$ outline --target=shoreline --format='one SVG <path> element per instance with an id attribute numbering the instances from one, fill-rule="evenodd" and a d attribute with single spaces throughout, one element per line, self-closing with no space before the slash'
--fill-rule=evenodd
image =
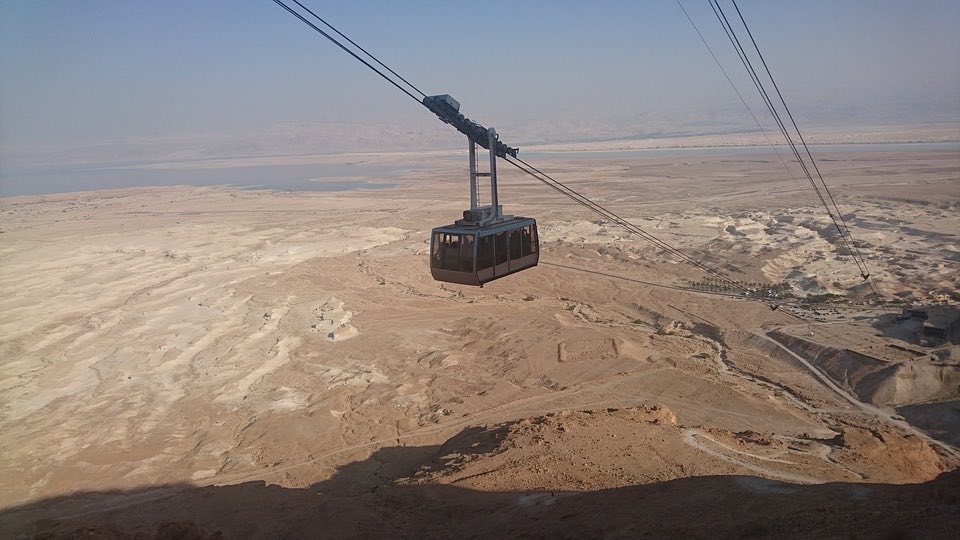
<path id="1" fill-rule="evenodd" d="M 368 189 L 392 189 L 403 185 L 402 178 L 426 169 L 437 168 L 433 164 L 462 158 L 463 151 L 447 150 L 363 153 L 319 154 L 298 154 L 236 158 L 214 158 L 178 161 L 131 162 L 123 164 L 48 165 L 23 168 L 9 176 L 0 176 L 0 201 L 14 198 L 136 188 L 192 187 L 212 187 L 248 190 L 257 189 L 296 192 L 328 191 L 341 192 Z M 705 157 L 774 154 L 773 148 L 786 153 L 788 147 L 751 144 L 716 144 L 682 146 L 552 148 L 540 146 L 527 147 L 523 155 L 563 160 L 701 156 Z M 960 140 L 931 142 L 904 142 L 810 143 L 809 147 L 816 154 L 895 152 L 939 152 L 960 153 Z M 4 184 L 16 186 L 5 190 Z M 648 142 L 654 140 L 637 140 L 632 142 Z M 35 189 L 22 189 L 26 185 Z"/>

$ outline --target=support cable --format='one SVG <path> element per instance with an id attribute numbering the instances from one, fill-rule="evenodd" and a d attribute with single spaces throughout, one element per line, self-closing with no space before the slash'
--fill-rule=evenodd
<path id="1" fill-rule="evenodd" d="M 796 158 L 838 232 L 842 241 L 846 246 L 862 276 L 866 274 L 866 269 L 858 258 L 851 242 L 844 233 L 844 229 L 838 221 L 813 177 L 805 161 L 802 157 L 786 126 L 771 99 L 733 28 L 719 4 L 716 0 L 710 0 L 711 7 L 723 27 L 728 38 L 732 43 L 755 85 L 763 98 L 768 109 L 774 117 L 781 131 L 791 148 Z"/>
<path id="2" fill-rule="evenodd" d="M 691 257 L 677 248 L 651 234 L 610 210 L 595 202 L 566 185 L 527 163 L 520 158 L 510 159 L 505 157 L 506 161 L 541 182 L 585 207 L 607 219 L 619 225 L 631 233 L 639 236 L 650 243 L 686 263 L 723 282 L 732 288 L 736 289 L 749 296 L 751 291 L 700 261 Z"/>
<path id="3" fill-rule="evenodd" d="M 852 257 L 856 263 L 863 279 L 881 302 L 881 310 L 887 311 L 883 304 L 883 297 L 874 283 L 862 253 L 853 238 L 849 228 L 813 157 L 791 112 L 748 26 L 735 0 L 731 0 L 767 74 L 798 136 L 813 167 L 843 226 L 838 223 L 826 201 L 820 196 L 828 213 L 838 230 Z M 736 42 L 737 48 L 746 56 L 745 52 L 717 0 L 711 0 L 711 6 L 715 5 L 726 22 L 725 29 L 729 28 Z M 747 58 L 748 69 L 759 84 L 759 79 Z M 816 187 L 815 181 L 808 169 L 804 166 L 805 171 L 812 184 Z M 795 145 L 789 137 L 788 138 L 798 158 L 800 157 Z M 761 92 L 766 95 L 766 91 L 760 83 Z M 774 108 L 772 112 L 779 117 Z M 771 100 L 766 96 L 767 102 Z"/>
<path id="4" fill-rule="evenodd" d="M 709 0 L 711 7 L 724 30 L 726 35 L 733 46 L 752 81 L 762 98 L 766 107 L 773 117 L 779 129 L 816 194 L 840 233 L 841 240 L 845 241 L 840 225 L 835 219 L 821 191 L 813 179 L 806 164 L 798 150 L 791 136 L 762 83 L 757 75 L 749 58 L 743 49 L 737 37 L 718 4 L 714 5 L 714 0 Z M 855 257 L 853 261 L 857 262 L 858 270 L 860 266 Z"/>
<path id="5" fill-rule="evenodd" d="M 296 17 L 329 40 L 333 43 L 369 68 L 391 84 L 399 89 L 419 104 L 422 104 L 420 99 L 415 96 L 408 90 L 386 75 L 333 37 L 305 18 L 300 14 L 279 0 L 271 0 Z"/>
<path id="6" fill-rule="evenodd" d="M 731 0 L 748 34 L 762 64 L 780 99 L 787 114 L 793 125 L 810 161 L 814 168 L 840 219 L 844 226 L 847 235 L 850 239 L 856 252 L 864 266 L 865 273 L 863 277 L 865 280 L 869 277 L 869 273 L 866 268 L 866 263 L 857 245 L 853 240 L 852 236 L 843 216 L 811 153 L 793 116 L 789 109 L 777 84 L 746 22 L 735 0 Z"/>
<path id="7" fill-rule="evenodd" d="M 791 178 L 796 183 L 798 190 L 812 207 L 814 203 L 809 197 L 801 182 L 792 171 L 783 155 L 772 141 L 766 130 L 761 124 L 749 105 L 720 62 L 713 50 L 705 39 L 700 30 L 682 4 L 680 0 L 676 0 L 677 4 L 683 12 L 718 67 L 746 110 L 757 126 L 763 135 L 768 144 L 774 151 L 780 161 Z"/>
<path id="8" fill-rule="evenodd" d="M 405 83 L 423 97 L 427 97 L 425 93 L 378 59 L 361 46 L 345 35 L 310 9 L 302 4 L 299 0 L 292 0 L 300 7 L 350 43 L 376 62 L 385 69 Z"/>

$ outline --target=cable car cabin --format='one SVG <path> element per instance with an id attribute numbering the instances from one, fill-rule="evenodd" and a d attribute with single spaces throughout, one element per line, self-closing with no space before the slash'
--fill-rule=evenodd
<path id="1" fill-rule="evenodd" d="M 539 247 L 536 221 L 531 218 L 516 217 L 507 221 L 485 226 L 450 225 L 433 229 L 431 244 L 431 274 L 435 280 L 470 285 L 479 285 L 534 266 L 538 265 Z"/>

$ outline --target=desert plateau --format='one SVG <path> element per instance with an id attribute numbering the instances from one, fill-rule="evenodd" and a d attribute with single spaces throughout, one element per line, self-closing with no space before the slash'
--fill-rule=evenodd
<path id="1" fill-rule="evenodd" d="M 467 194 L 465 165 L 459 157 L 398 153 L 286 158 L 307 166 L 393 165 L 395 175 L 350 178 L 390 186 L 323 191 L 167 186 L 0 198 L 0 535 L 6 538 L 419 537 L 747 537 L 951 537 L 960 525 L 960 352 L 956 324 L 960 284 L 960 151 L 906 146 L 895 150 L 843 148 L 817 155 L 870 267 L 879 295 L 865 285 L 809 189 L 790 176 L 769 149 L 703 149 L 693 152 L 541 152 L 529 160 L 632 222 L 759 292 L 746 298 L 510 168 L 501 170 L 501 198 L 507 211 L 539 220 L 540 265 L 478 288 L 436 281 L 429 274 L 430 228 L 458 218 Z M 922 321 L 907 310 L 926 310 Z"/>
<path id="2" fill-rule="evenodd" d="M 960 29 L 960 3 L 953 0 L 807 2 L 720 0 L 569 2 L 327 2 L 315 0 L 124 2 L 0 2 L 0 540 L 453 539 L 808 539 L 953 540 L 960 537 Z"/>

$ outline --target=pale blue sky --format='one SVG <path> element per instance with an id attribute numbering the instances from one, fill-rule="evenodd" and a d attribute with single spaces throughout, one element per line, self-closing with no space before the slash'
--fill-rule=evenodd
<path id="1" fill-rule="evenodd" d="M 140 1 L 0 0 L 0 145 L 5 148 L 43 144 L 64 145 L 212 134 L 243 134 L 287 121 L 433 122 L 428 113 L 268 0 Z M 585 119 L 675 111 L 709 111 L 738 104 L 736 99 L 674 1 L 367 1 L 345 2 L 305 0 L 308 5 L 428 93 L 453 93 L 469 116 L 492 125 L 566 117 Z M 741 7 L 792 106 L 801 117 L 859 107 L 860 115 L 957 121 L 960 104 L 960 1 L 824 1 L 802 2 L 740 0 Z M 751 88 L 705 0 L 683 1 L 744 92 Z"/>

